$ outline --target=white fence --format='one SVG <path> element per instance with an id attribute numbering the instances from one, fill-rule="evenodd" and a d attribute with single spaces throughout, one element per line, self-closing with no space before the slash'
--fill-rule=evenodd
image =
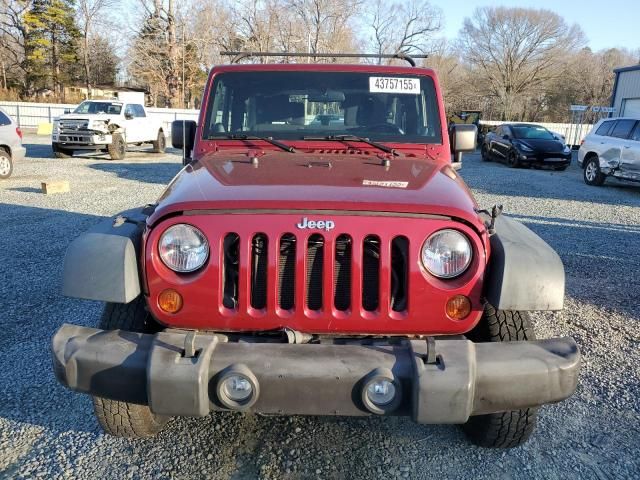
<path id="1" fill-rule="evenodd" d="M 21 128 L 37 128 L 40 123 L 51 123 L 54 118 L 63 114 L 66 109 L 73 109 L 78 105 L 72 104 L 56 104 L 21 102 L 0 102 L 0 107 L 15 119 Z M 564 136 L 566 141 L 578 146 L 581 141 L 589 132 L 592 127 L 591 123 L 579 125 L 564 123 L 539 123 L 549 130 Z M 147 108 L 147 113 L 161 118 L 166 132 L 169 133 L 171 122 L 175 120 L 198 120 L 199 110 L 187 109 Z M 496 126 L 508 122 L 482 120 L 481 125 Z"/>
<path id="2" fill-rule="evenodd" d="M 564 136 L 567 143 L 574 145 L 580 145 L 580 143 L 589 132 L 593 126 L 592 124 L 581 124 L 559 123 L 536 123 L 536 125 L 540 125 L 553 132 Z M 480 125 L 497 126 L 506 123 L 511 123 L 513 122 L 495 121 L 489 121 L 481 120 Z"/>
<path id="3" fill-rule="evenodd" d="M 54 104 L 22 102 L 0 102 L 0 107 L 13 117 L 21 128 L 37 128 L 40 123 L 51 123 L 53 119 L 63 114 L 66 109 L 74 109 L 78 105 L 72 104 Z M 170 132 L 170 126 L 172 121 L 177 120 L 198 120 L 199 110 L 187 109 L 146 108 L 148 114 L 161 118 L 167 133 Z"/>

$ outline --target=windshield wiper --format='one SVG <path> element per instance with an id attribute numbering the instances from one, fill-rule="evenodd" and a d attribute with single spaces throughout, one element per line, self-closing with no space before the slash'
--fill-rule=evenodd
<path id="1" fill-rule="evenodd" d="M 365 143 L 382 151 L 386 153 L 389 153 L 395 156 L 400 156 L 401 153 L 392 148 L 377 142 L 373 141 L 368 138 L 354 135 L 350 134 L 343 134 L 339 135 L 330 135 L 322 137 L 308 136 L 304 136 L 302 140 L 322 140 L 339 141 L 346 142 L 350 141 L 359 142 Z"/>
<path id="2" fill-rule="evenodd" d="M 227 134 L 225 135 L 211 135 L 207 137 L 208 140 L 219 139 L 223 138 L 233 140 L 261 140 L 280 148 L 285 151 L 292 153 L 296 153 L 298 151 L 293 147 L 283 143 L 270 137 L 263 137 L 250 135 L 240 134 Z"/>

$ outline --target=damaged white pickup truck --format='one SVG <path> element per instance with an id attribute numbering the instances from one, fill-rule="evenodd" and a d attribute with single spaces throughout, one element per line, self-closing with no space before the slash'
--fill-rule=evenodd
<path id="1" fill-rule="evenodd" d="M 139 104 L 105 100 L 88 100 L 83 102 L 71 113 L 67 113 L 54 120 L 52 134 L 52 147 L 55 158 L 63 158 L 73 155 L 74 151 L 91 150 L 107 152 L 112 160 L 119 160 L 125 157 L 128 145 L 141 145 L 147 143 L 153 144 L 153 153 L 163 153 L 166 146 L 166 137 L 161 120 L 148 115 L 143 105 Z"/>

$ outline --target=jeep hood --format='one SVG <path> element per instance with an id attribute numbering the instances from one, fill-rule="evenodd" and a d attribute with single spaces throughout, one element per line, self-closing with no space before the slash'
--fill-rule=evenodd
<path id="1" fill-rule="evenodd" d="M 475 225 L 481 225 L 475 210 L 476 204 L 468 188 L 448 163 L 415 156 L 396 157 L 387 168 L 381 156 L 356 153 L 339 155 L 277 152 L 259 152 L 260 157 L 246 151 L 235 153 L 224 150 L 207 156 L 187 166 L 174 178 L 160 198 L 154 213 L 149 219 L 150 225 L 170 213 L 196 210 L 267 209 L 300 210 L 373 211 L 377 212 L 434 214 L 463 219 Z"/>

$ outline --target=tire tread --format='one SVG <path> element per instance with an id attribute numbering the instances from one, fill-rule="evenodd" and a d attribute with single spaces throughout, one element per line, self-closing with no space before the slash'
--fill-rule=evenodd
<path id="1" fill-rule="evenodd" d="M 524 409 L 470 417 L 467 423 L 463 425 L 463 429 L 471 441 L 479 446 L 493 448 L 513 448 L 521 445 L 529 439 L 535 429 L 537 413 L 537 408 Z M 477 342 L 501 342 L 535 340 L 535 335 L 528 312 L 499 310 L 487 303 L 482 320 L 478 325 L 467 337 L 471 340 Z"/>
<path id="2" fill-rule="evenodd" d="M 94 396 L 93 401 L 95 415 L 100 425 L 105 432 L 115 436 L 131 438 L 145 438 L 153 436 L 160 432 L 170 418 L 153 414 L 148 406 L 103 398 Z M 153 319 L 147 310 L 144 298 L 140 296 L 128 304 L 107 303 L 100 320 L 99 327 L 104 330 L 111 330 L 118 329 L 135 332 L 146 333 L 152 333 L 161 329 Z"/>

